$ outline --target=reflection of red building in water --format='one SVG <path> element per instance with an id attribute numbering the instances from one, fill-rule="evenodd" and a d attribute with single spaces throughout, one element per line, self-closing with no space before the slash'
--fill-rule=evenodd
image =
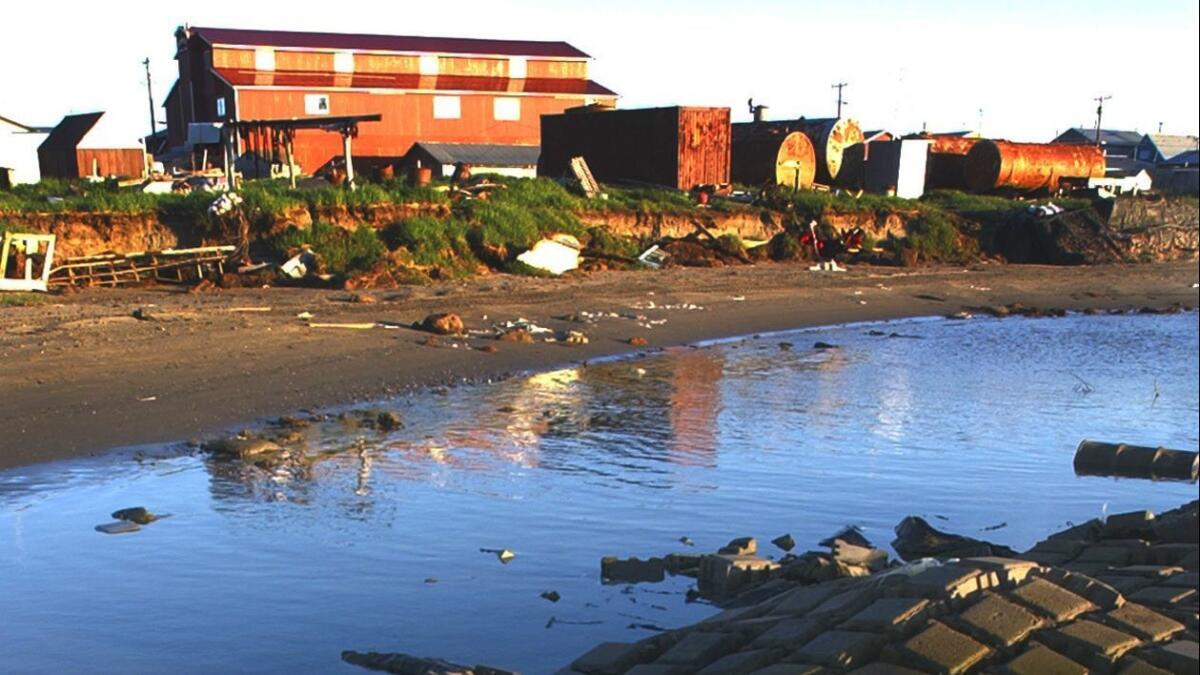
<path id="1" fill-rule="evenodd" d="M 382 113 L 382 121 L 362 125 L 354 147 L 364 156 L 400 157 L 407 153 L 415 141 L 536 146 L 540 143 L 540 116 L 591 103 L 615 104 L 616 93 L 587 78 L 590 56 L 564 42 L 549 42 L 319 33 L 184 27 L 176 32 L 179 79 L 166 98 L 169 146 L 178 148 L 187 142 L 189 123 L 369 114 Z M 295 139 L 296 160 L 303 171 L 311 173 L 342 154 L 341 138 L 318 130 L 300 130 Z"/>
<path id="2" fill-rule="evenodd" d="M 717 448 L 717 418 L 721 408 L 721 394 L 720 385 L 723 372 L 724 358 L 715 350 L 680 350 L 673 355 L 669 416 L 672 433 L 672 460 L 682 463 L 707 463 Z"/>

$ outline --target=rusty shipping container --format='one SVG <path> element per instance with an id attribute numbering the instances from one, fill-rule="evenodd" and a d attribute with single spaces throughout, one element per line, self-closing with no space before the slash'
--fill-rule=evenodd
<path id="1" fill-rule="evenodd" d="M 967 188 L 965 177 L 966 154 L 982 139 L 961 136 L 928 134 L 923 134 L 916 138 L 932 141 L 928 159 L 926 185 L 929 189 L 941 188 L 963 190 Z"/>
<path id="2" fill-rule="evenodd" d="M 687 190 L 697 185 L 729 183 L 730 177 L 731 128 L 729 108 L 668 107 L 662 108 L 619 110 L 585 110 L 541 116 L 541 152 L 538 175 L 556 177 L 567 173 L 569 160 L 577 155 L 585 158 L 594 176 L 601 181 L 634 181 Z"/>
<path id="3" fill-rule="evenodd" d="M 734 182 L 750 185 L 781 185 L 795 189 L 811 187 L 815 178 L 816 168 L 816 156 L 812 143 L 804 133 L 764 126 L 753 123 L 732 125 L 731 176 Z"/>
<path id="4" fill-rule="evenodd" d="M 1059 189 L 1062 179 L 1082 179 L 1105 176 L 1105 159 L 1101 149 L 1093 145 L 1018 143 L 1004 141 L 984 140 L 975 143 L 966 156 L 964 174 L 967 186 L 971 191 L 986 192 L 1003 189 L 1025 192 L 1053 192 Z"/>

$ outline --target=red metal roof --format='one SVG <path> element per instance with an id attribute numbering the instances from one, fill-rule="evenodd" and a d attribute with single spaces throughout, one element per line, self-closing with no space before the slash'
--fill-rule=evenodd
<path id="1" fill-rule="evenodd" d="M 618 96 L 615 92 L 591 80 L 548 78 L 531 78 L 520 80 L 493 77 L 444 75 L 424 77 L 414 73 L 387 74 L 369 73 L 340 74 L 321 72 L 289 71 L 261 71 L 242 69 L 214 68 L 215 72 L 232 86 L 265 86 L 309 88 L 402 89 L 414 90 L 506 92 L 548 94 L 576 94 L 594 96 Z M 523 86 L 509 86 L 523 82 Z M 431 80 L 423 84 L 422 80 Z"/>
<path id="2" fill-rule="evenodd" d="M 260 46 L 330 50 L 347 50 L 515 56 L 557 58 L 591 58 L 587 54 L 565 42 L 380 35 L 233 29 L 200 27 L 190 27 L 190 32 L 213 45 Z"/>

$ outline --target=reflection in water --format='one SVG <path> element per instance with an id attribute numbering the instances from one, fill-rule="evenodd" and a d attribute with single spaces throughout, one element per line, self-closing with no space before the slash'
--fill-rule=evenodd
<path id="1" fill-rule="evenodd" d="M 1011 524 L 993 538 L 1020 549 L 1069 521 L 1136 508 L 1163 509 L 1195 496 L 1195 486 L 1075 477 L 1070 452 L 1083 437 L 1195 449 L 1200 432 L 1199 352 L 1195 315 L 911 323 L 903 329 L 924 339 L 886 339 L 854 326 L 692 349 L 676 349 L 635 361 L 614 361 L 380 402 L 381 410 L 315 416 L 310 424 L 263 431 L 285 449 L 242 462 L 179 453 L 176 448 L 148 449 L 142 462 L 121 458 L 74 462 L 0 473 L 0 648 L 10 671 L 87 671 L 99 661 L 115 671 L 229 671 L 260 662 L 268 670 L 337 670 L 343 648 L 417 652 L 548 673 L 599 641 L 631 641 L 647 634 L 639 625 L 675 626 L 703 618 L 711 609 L 684 601 L 685 581 L 629 590 L 599 584 L 597 562 L 603 555 L 659 555 L 675 550 L 682 535 L 709 551 L 736 536 L 773 537 L 785 531 L 809 545 L 853 521 L 877 544 L 891 539 L 891 527 L 905 515 L 941 516 L 947 529 L 974 536 L 1002 519 Z M 106 538 L 91 529 L 115 509 L 137 505 L 174 516 L 132 535 Z M 508 566 L 478 552 L 482 548 L 516 551 Z M 1095 392 L 1079 395 L 1067 371 L 1088 379 Z M 47 634 L 57 637 L 53 654 L 39 647 Z M 403 419 L 403 427 L 377 423 L 392 413 Z M 840 349 L 808 349 L 817 337 Z M 549 589 L 562 595 L 553 605 L 540 598 Z"/>

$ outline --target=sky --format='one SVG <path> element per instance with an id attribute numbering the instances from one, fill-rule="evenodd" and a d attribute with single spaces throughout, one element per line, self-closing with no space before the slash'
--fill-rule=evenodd
<path id="1" fill-rule="evenodd" d="M 1097 96 L 1106 96 L 1103 127 L 1195 135 L 1200 125 L 1200 9 L 1196 0 L 1091 1 L 1015 0 L 989 2 L 757 0 L 753 2 L 622 0 L 586 3 L 547 0 L 426 2 L 357 0 L 346 2 L 298 0 L 228 3 L 50 1 L 11 3 L 0 13 L 0 115 L 28 124 L 52 126 L 65 114 L 105 109 L 110 127 L 138 138 L 150 127 L 143 59 L 149 58 L 155 103 L 158 107 L 177 76 L 173 32 L 178 25 L 567 41 L 593 56 L 591 78 L 620 93 L 620 107 L 683 105 L 731 107 L 735 121 L 748 119 L 747 98 L 769 106 L 768 119 L 833 116 L 836 108 L 835 82 L 847 82 L 845 115 L 858 119 L 864 128 L 898 132 L 976 129 L 991 137 L 1044 142 L 1071 126 L 1094 127 Z"/>

